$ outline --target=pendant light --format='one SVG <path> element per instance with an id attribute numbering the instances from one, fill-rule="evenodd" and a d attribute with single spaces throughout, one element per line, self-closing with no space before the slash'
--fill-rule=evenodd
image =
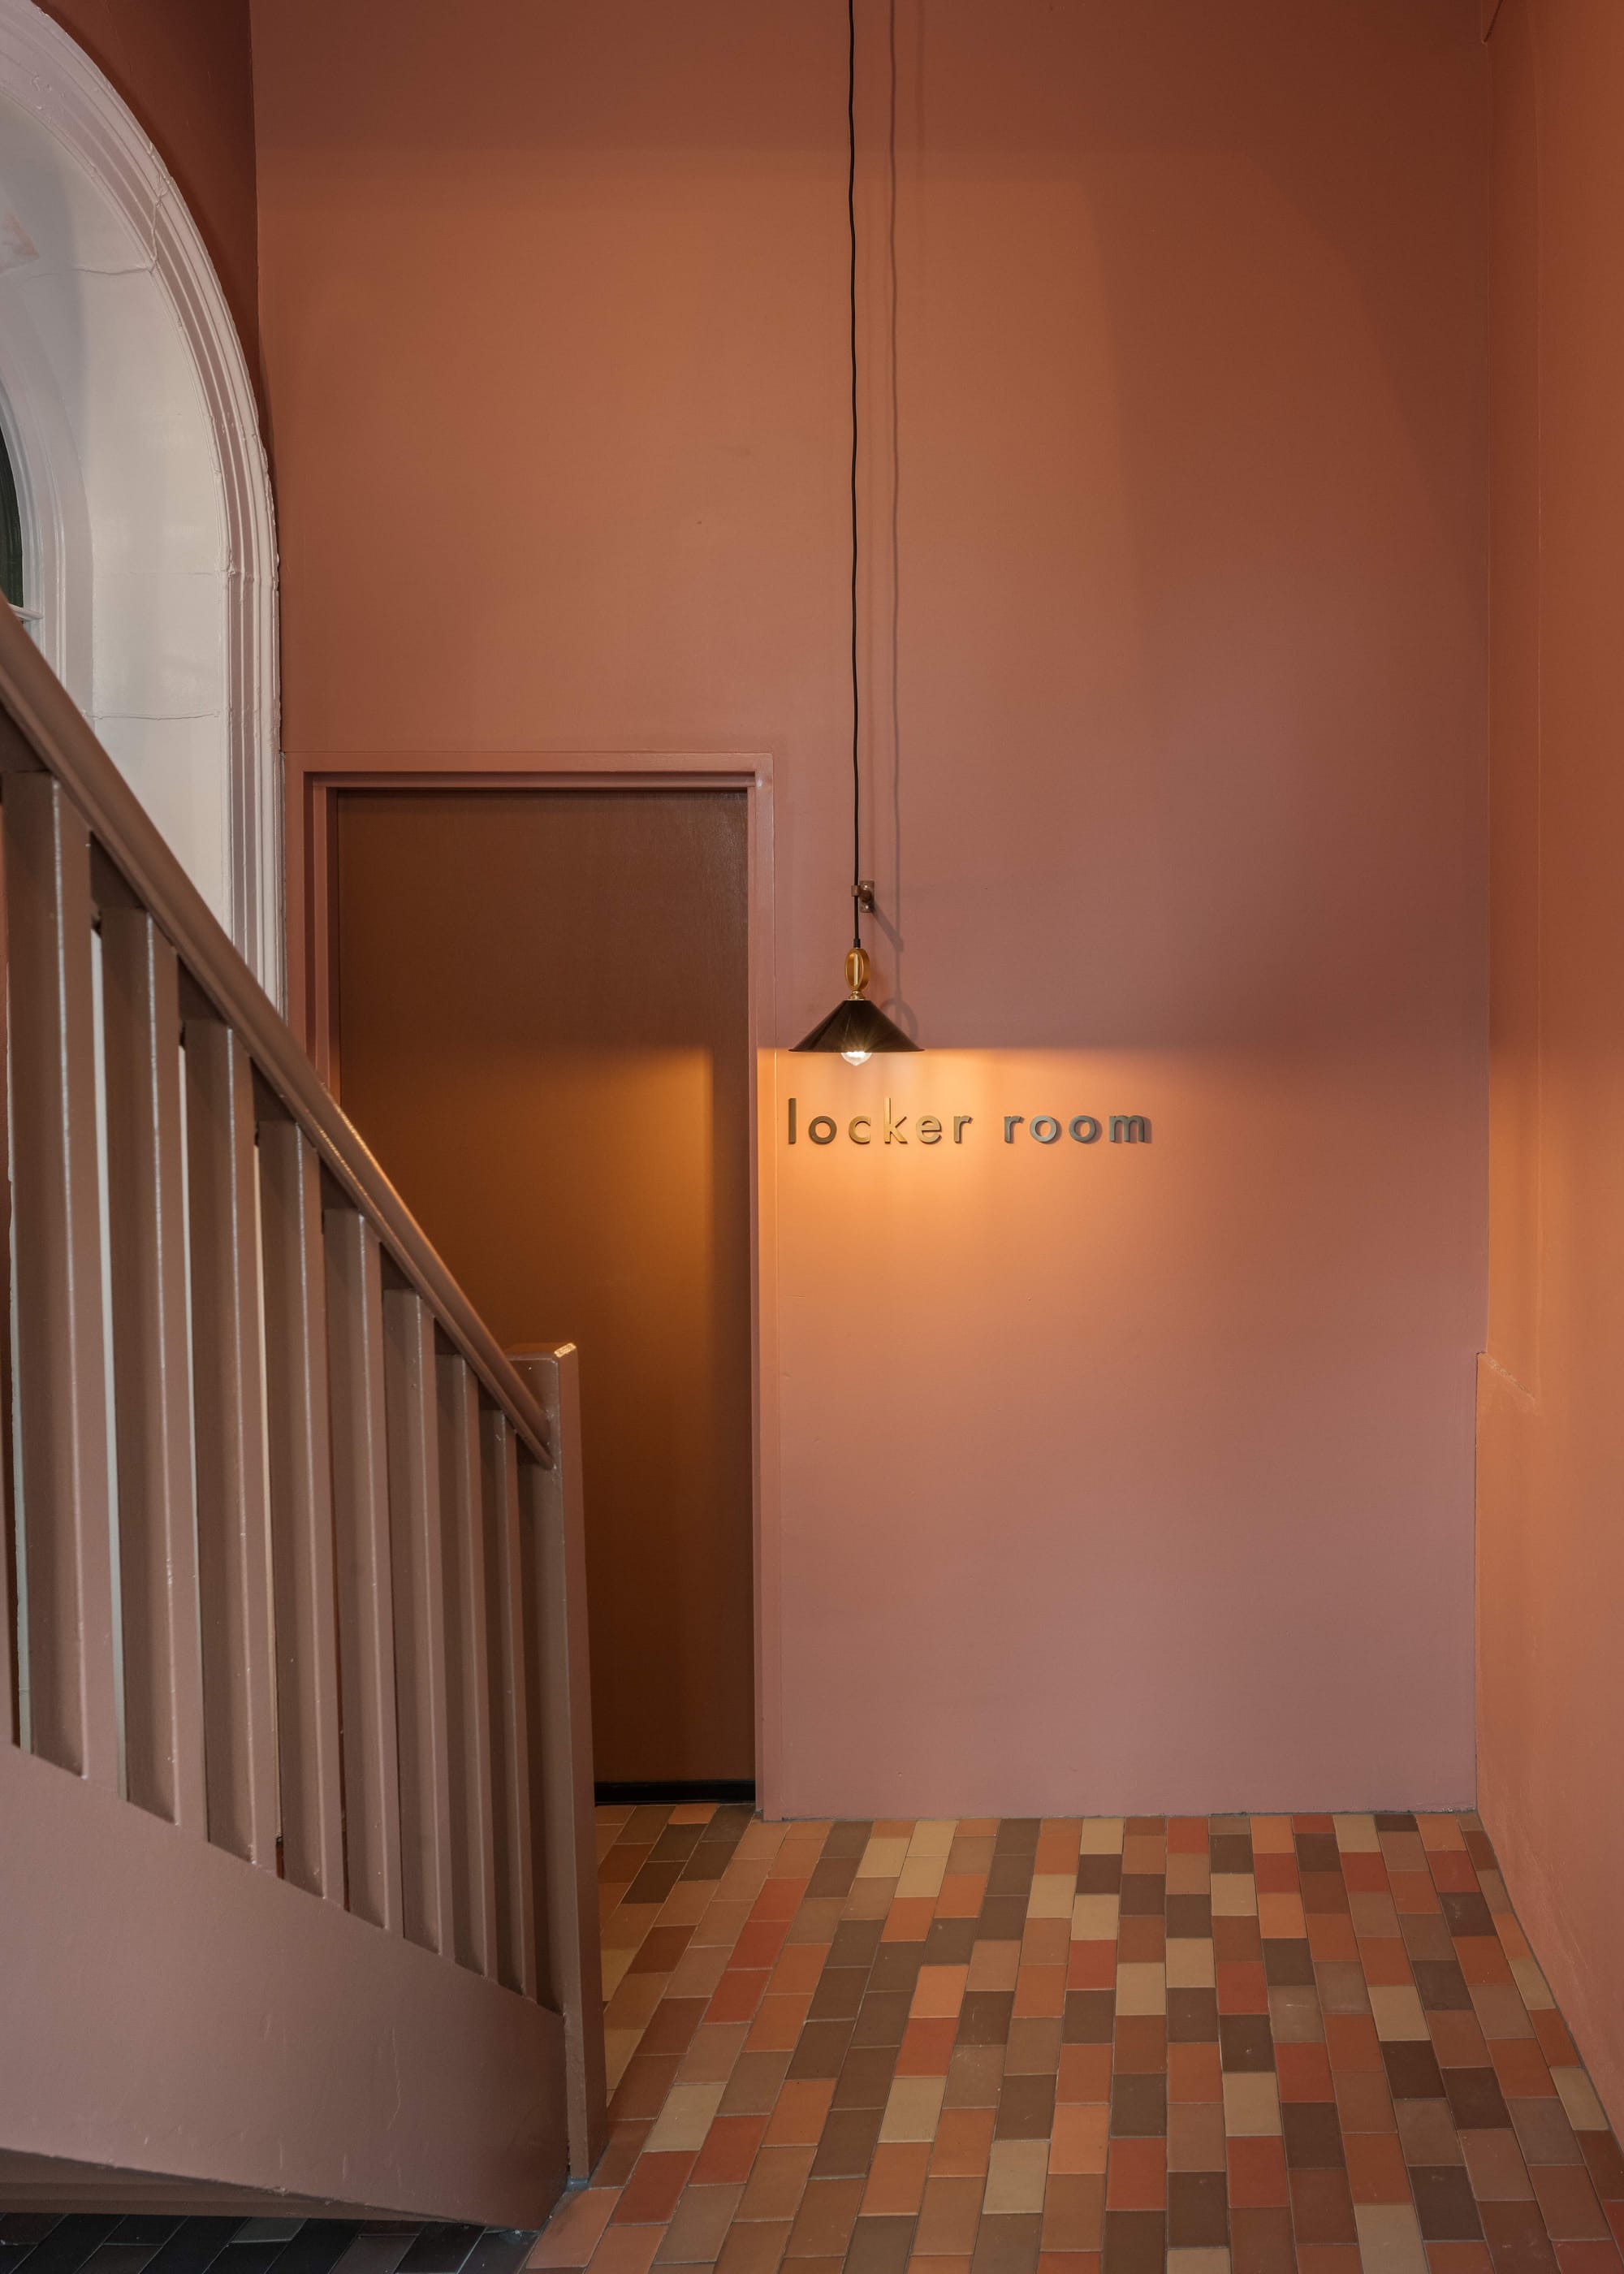
<path id="1" fill-rule="evenodd" d="M 857 245 L 855 204 L 855 0 L 847 0 L 848 36 L 847 109 L 848 147 L 847 196 L 849 252 L 849 349 L 851 394 L 851 462 L 850 465 L 853 863 L 853 945 L 846 958 L 846 997 L 794 1047 L 798 1051 L 838 1052 L 849 1063 L 860 1065 L 876 1052 L 916 1051 L 920 1047 L 865 996 L 870 968 L 861 934 L 861 916 L 874 909 L 873 885 L 861 877 L 860 734 L 861 719 L 858 658 L 858 588 L 859 547 L 858 471 Z"/>

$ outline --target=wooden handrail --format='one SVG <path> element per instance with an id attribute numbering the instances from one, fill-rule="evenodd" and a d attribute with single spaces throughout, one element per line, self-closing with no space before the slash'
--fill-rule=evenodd
<path id="1" fill-rule="evenodd" d="M 540 1459 L 551 1461 L 545 1420 L 526 1387 L 359 1134 L 320 1081 L 310 1060 L 22 626 L 0 610 L 0 773 L 45 769 L 64 786 L 105 855 L 172 944 L 192 981 L 244 1043 L 255 1066 L 316 1145 L 324 1165 L 356 1207 L 377 1224 L 393 1261 L 432 1308 L 440 1329 L 453 1341 Z"/>
<path id="2" fill-rule="evenodd" d="M 575 1349 L 568 1342 L 502 1352 L 24 631 L 0 613 L 0 938 L 13 1265 L 12 1344 L 0 1359 L 0 1427 L 16 1414 L 17 1460 L 0 1468 L 0 1811 L 34 1854 L 32 1876 L 0 1886 L 0 1932 L 32 1984 L 18 2059 L 48 2084 L 26 2101 L 0 2091 L 0 2208 L 9 2155 L 55 2155 L 108 2166 L 115 2189 L 162 2145 L 179 2184 L 291 2192 L 333 2207 L 538 2224 L 568 2172 L 585 2178 L 605 2136 Z M 173 2042 L 193 2018 L 192 2059 L 152 2067 L 148 1971 L 182 1984 L 212 1952 L 230 1955 L 192 2018 L 169 2001 Z M 57 2057 L 61 2014 L 79 1996 L 84 1952 L 135 1935 L 142 1967 L 103 1980 L 80 2067 Z M 321 2098 L 360 2039 L 392 2049 L 365 2070 L 335 2139 Z M 278 2047 L 270 2104 L 244 2045 Z"/>

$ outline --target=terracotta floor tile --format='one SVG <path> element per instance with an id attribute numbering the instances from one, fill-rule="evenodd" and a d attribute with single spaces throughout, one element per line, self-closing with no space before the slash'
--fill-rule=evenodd
<path id="1" fill-rule="evenodd" d="M 921 2204 L 930 2157 L 929 2142 L 881 2143 L 876 2148 L 860 2212 L 861 2217 L 917 2216 Z"/>
<path id="2" fill-rule="evenodd" d="M 772 2274 L 784 2257 L 801 2274 L 1624 2274 L 1624 2164 L 1475 1817 L 1421 1815 L 924 1820 L 767 1826 L 702 1805 L 601 1811 L 598 1830 L 614 2123 L 592 2187 L 568 2199 L 531 2255 L 550 2274 L 646 2274 L 650 2265 Z"/>
<path id="3" fill-rule="evenodd" d="M 981 2215 L 983 2184 L 982 2177 L 938 2176 L 933 2173 L 926 2180 L 914 2238 L 914 2255 L 936 2261 L 945 2257 L 961 2257 L 966 2265 L 973 2251 Z"/>
<path id="4" fill-rule="evenodd" d="M 694 2186 L 741 2182 L 747 2179 L 767 2128 L 766 2116 L 718 2116 L 712 2121 L 691 2176 Z"/>

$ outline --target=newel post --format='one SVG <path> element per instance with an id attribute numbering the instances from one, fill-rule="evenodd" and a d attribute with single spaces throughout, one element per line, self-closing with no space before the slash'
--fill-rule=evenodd
<path id="1" fill-rule="evenodd" d="M 586 2179 L 606 2145 L 607 2125 L 596 1847 L 577 1352 L 571 1343 L 523 1345 L 508 1355 L 545 1415 L 551 1458 L 546 1466 L 521 1452 L 519 1472 L 527 1612 L 527 1683 L 537 1796 L 538 1894 L 544 1892 L 544 1996 L 562 2013 L 565 2026 L 569 2164 L 572 2179 Z"/>

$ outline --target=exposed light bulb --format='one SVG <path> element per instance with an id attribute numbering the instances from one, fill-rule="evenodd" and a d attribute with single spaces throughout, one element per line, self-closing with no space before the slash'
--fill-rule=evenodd
<path id="1" fill-rule="evenodd" d="M 840 1053 L 846 1063 L 854 1065 L 860 1065 L 868 1062 L 871 1054 L 868 1050 L 847 1050 Z"/>

